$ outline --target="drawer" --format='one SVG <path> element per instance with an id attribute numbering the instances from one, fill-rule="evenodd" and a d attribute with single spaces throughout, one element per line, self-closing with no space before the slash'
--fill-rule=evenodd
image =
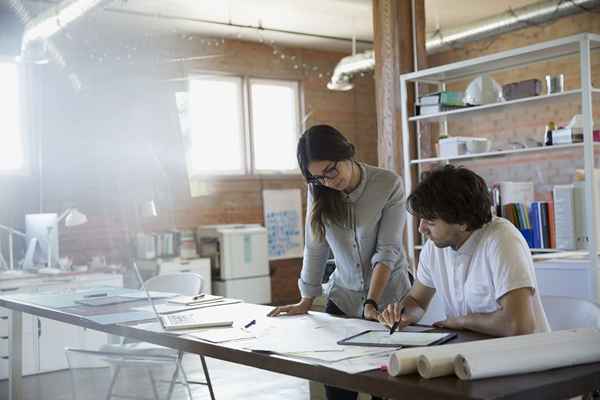
<path id="1" fill-rule="evenodd" d="M 35 317 L 30 314 L 23 314 L 22 328 L 24 333 L 30 333 L 34 331 L 34 321 Z M 7 336 L 9 335 L 9 316 L 5 316 L 0 318 L 0 337 Z"/>
<path id="2" fill-rule="evenodd" d="M 200 258 L 198 259 L 175 261 L 170 261 L 162 262 L 159 267 L 159 274 L 164 274 L 186 272 L 196 273 L 202 276 L 203 280 L 203 292 L 210 294 L 212 293 L 211 271 L 210 260 L 209 258 Z"/>
<path id="3" fill-rule="evenodd" d="M 207 270 L 206 269 L 210 269 L 210 259 L 206 258 L 202 258 L 200 259 L 184 260 L 172 262 L 162 262 L 159 267 L 160 274 L 182 272 L 193 272 L 200 273 Z"/>
<path id="4" fill-rule="evenodd" d="M 8 336 L 1 336 L 0 339 L 0 357 L 3 356 L 7 356 L 9 352 L 9 343 Z"/>
<path id="5" fill-rule="evenodd" d="M 7 357 L 1 357 L 0 360 L 0 379 L 7 379 L 8 377 L 8 371 L 9 361 Z"/>

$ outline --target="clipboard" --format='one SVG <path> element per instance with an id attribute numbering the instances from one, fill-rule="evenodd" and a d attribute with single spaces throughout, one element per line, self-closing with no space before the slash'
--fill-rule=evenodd
<path id="1" fill-rule="evenodd" d="M 450 332 L 407 332 L 399 331 L 390 335 L 388 330 L 367 330 L 341 340 L 336 343 L 340 345 L 366 346 L 373 347 L 390 347 L 395 348 L 431 346 L 445 343 L 455 338 L 458 334 Z"/>

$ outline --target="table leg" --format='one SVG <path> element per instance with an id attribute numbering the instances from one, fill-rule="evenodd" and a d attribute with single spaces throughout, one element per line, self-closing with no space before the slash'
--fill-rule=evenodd
<path id="1" fill-rule="evenodd" d="M 22 338 L 23 333 L 22 328 L 22 312 L 13 310 L 11 310 L 9 314 L 9 322 L 10 326 L 9 337 L 9 400 L 23 400 L 22 372 L 22 355 L 23 353 Z"/>

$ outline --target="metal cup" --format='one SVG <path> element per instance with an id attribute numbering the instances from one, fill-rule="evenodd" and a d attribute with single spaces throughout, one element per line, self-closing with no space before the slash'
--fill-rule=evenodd
<path id="1" fill-rule="evenodd" d="M 560 74 L 556 75 L 545 75 L 547 90 L 548 95 L 556 93 L 564 92 L 564 74 Z"/>

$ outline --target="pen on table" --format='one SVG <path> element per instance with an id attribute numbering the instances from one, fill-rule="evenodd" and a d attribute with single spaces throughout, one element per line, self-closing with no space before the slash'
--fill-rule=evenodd
<path id="1" fill-rule="evenodd" d="M 108 296 L 108 293 L 97 293 L 95 294 L 91 294 L 82 296 L 85 298 L 89 298 L 100 297 Z"/>
<path id="2" fill-rule="evenodd" d="M 251 321 L 245 325 L 244 324 L 244 329 L 246 329 L 250 327 L 255 324 L 256 324 L 256 320 L 253 320 Z"/>
<path id="3" fill-rule="evenodd" d="M 191 300 L 197 300 L 205 296 L 205 294 L 203 293 L 195 296 L 192 296 Z"/>

